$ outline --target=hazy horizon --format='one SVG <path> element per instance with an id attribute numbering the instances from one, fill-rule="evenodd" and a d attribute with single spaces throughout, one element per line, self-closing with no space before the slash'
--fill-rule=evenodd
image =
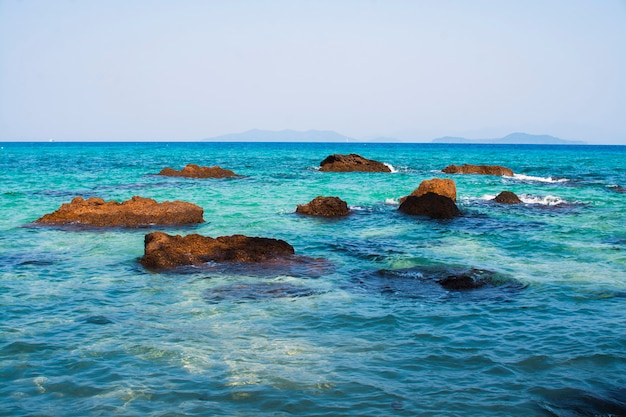
<path id="1" fill-rule="evenodd" d="M 517 131 L 597 144 L 626 144 L 626 1 L 532 0 L 525 2 L 402 1 L 234 1 L 230 2 L 145 0 L 82 2 L 67 0 L 0 0 L 0 141 L 200 141 L 207 138 L 252 130 L 329 130 L 366 142 L 387 137 L 409 142 L 427 142 L 442 136 L 457 136 L 471 139 L 498 138 Z"/>

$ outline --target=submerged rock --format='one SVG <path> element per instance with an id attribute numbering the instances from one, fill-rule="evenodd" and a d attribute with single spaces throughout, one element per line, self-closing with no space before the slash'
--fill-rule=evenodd
<path id="1" fill-rule="evenodd" d="M 447 297 L 459 295 L 492 299 L 499 299 L 513 295 L 527 287 L 517 280 L 504 276 L 492 271 L 474 268 L 466 269 L 442 266 L 420 266 L 411 268 L 391 270 L 384 269 L 363 274 L 352 279 L 359 288 L 389 296 L 404 298 L 443 299 Z"/>
<path id="2" fill-rule="evenodd" d="M 607 187 L 614 192 L 622 193 L 626 193 L 626 187 L 622 187 L 621 185 L 612 185 Z"/>
<path id="3" fill-rule="evenodd" d="M 484 281 L 476 280 L 469 274 L 462 274 L 458 275 L 451 275 L 438 281 L 437 282 L 444 288 L 448 290 L 466 290 L 479 288 L 486 284 Z"/>
<path id="4" fill-rule="evenodd" d="M 495 201 L 502 204 L 518 204 L 522 203 L 522 202 L 516 194 L 512 192 L 508 191 L 503 191 L 495 197 L 494 200 Z"/>
<path id="5" fill-rule="evenodd" d="M 168 167 L 161 170 L 158 175 L 194 178 L 221 178 L 235 177 L 239 176 L 230 170 L 224 169 L 218 166 L 208 167 L 195 164 L 189 164 L 181 170 L 176 170 Z"/>
<path id="6" fill-rule="evenodd" d="M 203 294 L 204 300 L 210 303 L 216 303 L 224 301 L 244 302 L 247 301 L 258 301 L 279 298 L 296 298 L 310 296 L 316 293 L 310 288 L 287 283 L 273 282 L 263 282 L 259 283 L 244 283 L 225 285 L 216 287 L 206 290 Z"/>
<path id="7" fill-rule="evenodd" d="M 76 197 L 68 204 L 63 204 L 57 211 L 45 215 L 34 222 L 38 224 L 59 225 L 83 225 L 101 227 L 141 227 L 153 225 L 178 225 L 203 223 L 203 208 L 188 202 L 176 201 L 159 203 L 152 199 L 135 196 L 130 199 L 121 203 L 114 201 L 105 202 L 102 198 L 92 198 L 85 200 L 81 197 Z"/>
<path id="8" fill-rule="evenodd" d="M 173 236 L 162 232 L 153 232 L 145 236 L 144 246 L 144 256 L 140 259 L 143 266 L 149 268 L 158 269 L 173 268 L 188 265 L 198 265 L 210 262 L 230 262 L 253 263 L 270 261 L 291 256 L 295 253 L 294 248 L 285 241 L 276 239 L 257 237 L 249 237 L 242 235 L 223 236 L 215 238 L 192 234 L 185 236 L 177 235 Z"/>
<path id="9" fill-rule="evenodd" d="M 454 165 L 450 165 L 442 170 L 444 173 L 461 174 L 479 174 L 483 175 L 504 176 L 513 176 L 514 174 L 512 170 L 506 167 L 494 165 L 479 165 L 465 164 L 461 166 Z"/>
<path id="10" fill-rule="evenodd" d="M 325 217 L 332 217 L 345 216 L 349 214 L 349 209 L 347 203 L 338 197 L 328 197 L 318 196 L 308 203 L 302 205 L 298 205 L 296 209 L 296 213 Z"/>
<path id="11" fill-rule="evenodd" d="M 334 154 L 329 156 L 320 163 L 320 171 L 329 172 L 391 172 L 391 169 L 386 165 L 378 161 L 367 159 L 357 154 Z"/>
<path id="12" fill-rule="evenodd" d="M 434 179 L 426 180 L 422 181 L 417 189 L 414 190 L 409 196 L 403 197 L 400 201 L 401 203 L 405 201 L 407 197 L 412 196 L 418 197 L 430 192 L 452 199 L 454 201 L 456 201 L 456 185 L 454 181 L 450 179 L 432 178 Z"/>
<path id="13" fill-rule="evenodd" d="M 413 196 L 407 197 L 400 205 L 398 210 L 406 214 L 413 215 L 422 215 L 437 219 L 451 219 L 462 214 L 452 199 L 430 192 L 427 193 L 419 197 Z"/>

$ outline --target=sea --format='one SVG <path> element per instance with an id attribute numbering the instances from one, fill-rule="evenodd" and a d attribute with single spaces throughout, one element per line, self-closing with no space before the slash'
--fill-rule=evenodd
<path id="1" fill-rule="evenodd" d="M 626 416 L 626 146 L 581 146 L 334 143 L 4 143 L 0 143 L 0 416 Z M 288 265 L 208 264 L 176 271 L 150 271 L 141 266 L 145 234 L 158 230 L 181 235 L 195 233 L 213 237 L 237 234 L 284 239 L 304 261 Z M 34 225 L 34 221 L 78 196 L 123 201 L 135 196 L 192 202 L 204 208 L 205 223 L 196 226 L 99 229 Z M 443 221 L 398 212 L 400 199 L 432 177 L 455 180 L 461 217 Z M 319 172 L 320 161 L 334 153 L 354 153 L 389 164 L 392 173 Z M 352 212 L 345 218 L 321 218 L 295 214 L 296 207 L 320 195 L 341 197 Z M 162 167 L 180 169 L 189 163 L 231 169 L 241 177 L 224 179 L 194 179 L 157 176 Z M 516 173 L 513 177 L 443 174 L 446 165 L 467 163 L 507 166 Z M 485 280 L 485 286 L 469 290 L 445 289 L 439 281 L 457 273 Z M 491 200 L 504 189 L 516 193 L 523 203 L 515 205 L 498 204 Z"/>

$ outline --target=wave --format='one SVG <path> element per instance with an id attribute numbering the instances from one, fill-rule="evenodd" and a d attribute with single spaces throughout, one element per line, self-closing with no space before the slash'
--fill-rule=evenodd
<path id="1" fill-rule="evenodd" d="M 397 169 L 392 165 L 388 163 L 382 163 L 390 169 L 391 173 L 397 173 L 399 172 L 398 169 Z"/>
<path id="2" fill-rule="evenodd" d="M 545 196 L 540 196 L 529 194 L 523 194 L 518 197 L 525 203 L 528 204 L 535 204 L 551 206 L 564 204 L 569 203 L 560 197 L 556 196 L 549 195 Z"/>
<path id="3" fill-rule="evenodd" d="M 521 174 L 514 174 L 513 178 L 518 180 L 525 181 L 543 182 L 548 183 L 560 183 L 570 181 L 566 178 L 543 177 L 540 177 Z"/>
<path id="4" fill-rule="evenodd" d="M 549 195 L 545 196 L 539 196 L 531 194 L 520 194 L 518 196 L 523 203 L 528 204 L 544 205 L 549 206 L 553 206 L 565 204 L 568 204 L 569 202 L 561 197 Z M 478 198 L 478 200 L 489 201 L 494 200 L 496 196 L 495 194 L 486 194 Z"/>
<path id="5" fill-rule="evenodd" d="M 386 198 L 388 199 L 385 199 L 385 204 L 392 205 L 398 205 L 400 204 L 399 199 L 390 198 Z"/>

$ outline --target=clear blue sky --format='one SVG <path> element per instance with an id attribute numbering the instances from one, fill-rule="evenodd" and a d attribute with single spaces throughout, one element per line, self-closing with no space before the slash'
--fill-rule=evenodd
<path id="1" fill-rule="evenodd" d="M 0 0 L 0 140 L 192 140 L 253 129 L 333 130 L 358 139 L 389 135 L 403 140 L 426 141 L 439 136 L 498 137 L 517 131 L 599 143 L 626 143 L 626 0 L 370 0 L 297 1 L 125 0 L 88 1 L 70 0 Z"/>

